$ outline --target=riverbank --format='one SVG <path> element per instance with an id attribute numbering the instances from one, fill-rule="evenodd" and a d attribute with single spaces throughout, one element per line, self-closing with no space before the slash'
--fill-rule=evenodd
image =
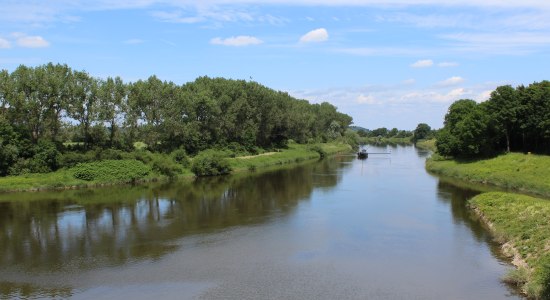
<path id="1" fill-rule="evenodd" d="M 431 158 L 426 161 L 426 169 L 430 172 L 437 175 L 441 175 L 471 182 L 492 185 L 523 193 L 531 194 L 546 197 L 550 197 L 550 156 L 514 153 L 510 153 L 486 160 L 468 161 L 446 160 L 435 158 Z"/>
<path id="2" fill-rule="evenodd" d="M 384 137 L 370 137 L 362 138 L 361 137 L 360 142 L 366 144 L 398 144 L 402 145 L 407 144 L 411 144 L 412 142 L 412 136 L 410 137 L 399 138 L 393 137 L 388 138 Z"/>
<path id="3" fill-rule="evenodd" d="M 0 192 L 34 191 L 47 190 L 85 188 L 134 183 L 168 180 L 170 177 L 144 165 L 134 164 L 135 160 L 120 160 L 130 165 L 135 172 L 128 172 L 128 168 L 123 165 L 119 168 L 125 171 L 118 174 L 106 176 L 98 176 L 89 180 L 75 177 L 76 168 L 61 169 L 56 172 L 3 177 L 0 178 Z M 347 144 L 335 143 L 326 143 L 310 145 L 291 143 L 288 148 L 267 154 L 253 156 L 226 158 L 234 172 L 242 172 L 281 165 L 300 162 L 319 158 L 323 155 L 331 155 L 341 152 L 351 151 L 351 147 Z M 184 167 L 173 178 L 190 178 L 195 177 L 189 167 Z M 117 173 L 116 166 L 108 173 Z"/>
<path id="4" fill-rule="evenodd" d="M 435 144 L 436 140 L 434 139 L 429 139 L 427 140 L 419 140 L 415 143 L 415 147 L 422 149 L 429 150 L 435 153 L 437 149 Z"/>
<path id="5" fill-rule="evenodd" d="M 487 225 L 497 241 L 502 244 L 503 253 L 511 258 L 512 263 L 517 267 L 503 278 L 505 282 L 517 285 L 523 293 L 534 299 L 550 299 L 550 200 L 509 192 L 489 192 L 478 195 L 469 201 L 469 205 L 480 218 Z M 430 172 L 445 177 L 453 178 L 478 184 L 497 186 L 511 191 L 546 197 L 550 197 L 550 157 L 530 154 L 509 153 L 492 159 L 473 161 L 444 160 L 437 156 L 431 158 L 426 161 L 426 169 Z"/>
<path id="6" fill-rule="evenodd" d="M 518 285 L 525 294 L 531 298 L 538 299 L 550 299 L 550 201 L 525 195 L 497 192 L 491 192 L 476 196 L 469 201 L 470 206 L 488 226 L 490 230 L 502 245 L 504 254 L 512 258 L 512 262 L 517 268 L 509 273 L 503 280 L 507 282 Z"/>

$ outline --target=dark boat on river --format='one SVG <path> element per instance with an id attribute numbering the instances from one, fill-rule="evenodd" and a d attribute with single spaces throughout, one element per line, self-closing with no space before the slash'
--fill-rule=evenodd
<path id="1" fill-rule="evenodd" d="M 363 149 L 358 152 L 357 153 L 358 158 L 360 159 L 364 159 L 368 158 L 368 153 L 366 149 Z"/>

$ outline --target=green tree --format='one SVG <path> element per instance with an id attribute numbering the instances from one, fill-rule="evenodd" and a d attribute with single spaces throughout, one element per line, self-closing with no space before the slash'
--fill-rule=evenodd
<path id="1" fill-rule="evenodd" d="M 445 117 L 444 127 L 440 132 L 437 138 L 436 145 L 438 152 L 444 156 L 469 157 L 489 154 L 491 151 L 491 144 L 489 140 L 488 127 L 488 117 L 483 107 L 472 100 L 468 99 L 463 99 L 455 102 L 451 105 L 448 112 Z"/>
<path id="2" fill-rule="evenodd" d="M 108 77 L 107 80 L 101 82 L 99 89 L 99 120 L 109 124 L 109 146 L 112 147 L 116 145 L 115 139 L 119 126 L 122 122 L 123 114 L 126 110 L 126 106 L 127 90 L 125 85 L 120 77 L 116 77 L 114 78 Z"/>
<path id="3" fill-rule="evenodd" d="M 491 97 L 487 102 L 487 109 L 491 119 L 497 131 L 505 137 L 506 152 L 510 152 L 511 146 L 510 148 L 511 135 L 516 127 L 518 120 L 518 109 L 520 109 L 519 99 L 515 90 L 509 84 L 504 86 L 501 86 L 491 93 Z"/>
<path id="4" fill-rule="evenodd" d="M 99 110 L 98 80 L 88 75 L 88 73 L 81 71 L 76 71 L 74 74 L 74 79 L 71 83 L 71 95 L 72 97 L 68 108 L 69 116 L 70 117 L 77 121 L 80 128 L 85 148 L 90 148 L 92 141 L 90 131 L 93 124 L 98 120 Z"/>
<path id="5" fill-rule="evenodd" d="M 419 123 L 413 133 L 413 142 L 415 143 L 419 140 L 428 138 L 431 132 L 431 128 L 428 124 L 424 123 Z"/>
<path id="6" fill-rule="evenodd" d="M 8 171 L 11 166 L 15 164 L 19 156 L 19 147 L 18 143 L 19 137 L 17 133 L 13 129 L 10 125 L 8 121 L 0 114 L 0 176 L 4 176 L 8 174 Z"/>

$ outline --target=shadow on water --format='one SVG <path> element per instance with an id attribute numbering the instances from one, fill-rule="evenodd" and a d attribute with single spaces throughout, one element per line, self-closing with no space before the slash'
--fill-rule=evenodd
<path id="1" fill-rule="evenodd" d="M 18 274 L 22 271 L 35 273 L 75 271 L 119 265 L 138 260 L 159 258 L 178 249 L 177 240 L 191 235 L 222 231 L 235 226 L 251 226 L 283 218 L 292 213 L 301 201 L 307 201 L 315 188 L 332 189 L 341 179 L 342 161 L 347 159 L 337 157 L 319 162 L 266 172 L 239 174 L 232 176 L 200 178 L 193 181 L 106 188 L 30 193 L 1 194 L 0 205 L 0 274 Z M 42 289 L 26 284 L 0 281 L 0 295 L 7 296 L 19 295 L 66 296 L 69 292 L 66 288 L 52 289 Z"/>
<path id="2" fill-rule="evenodd" d="M 483 243 L 487 245 L 493 257 L 502 263 L 509 265 L 511 264 L 510 259 L 504 255 L 500 244 L 494 240 L 494 238 L 486 226 L 472 210 L 467 205 L 468 200 L 484 192 L 495 190 L 489 187 L 480 185 L 469 185 L 462 181 L 456 181 L 446 178 L 441 178 L 438 180 L 437 191 L 439 200 L 449 205 L 454 224 L 462 224 L 471 231 L 472 235 L 478 243 Z M 505 284 L 510 295 L 521 296 L 521 291 L 516 285 L 510 284 Z"/>

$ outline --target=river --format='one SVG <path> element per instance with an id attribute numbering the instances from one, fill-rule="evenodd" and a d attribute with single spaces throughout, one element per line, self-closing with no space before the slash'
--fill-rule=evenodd
<path id="1" fill-rule="evenodd" d="M 428 153 L 410 146 L 369 146 L 370 152 L 391 152 L 359 160 L 352 155 L 340 155 L 316 162 L 274 170 L 179 182 L 80 190 L 0 194 L 0 298 L 156 299 L 520 299 L 516 292 L 500 280 L 510 267 L 485 229 L 466 207 L 466 200 L 479 192 L 470 187 L 459 187 L 428 174 L 423 167 Z"/>

